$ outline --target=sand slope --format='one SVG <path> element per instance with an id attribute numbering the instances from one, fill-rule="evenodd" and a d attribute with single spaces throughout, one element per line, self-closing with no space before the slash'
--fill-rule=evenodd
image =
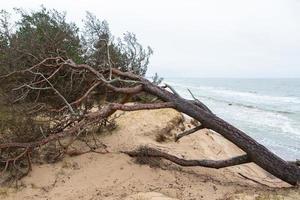
<path id="1" fill-rule="evenodd" d="M 21 180 L 21 186 L 19 190 L 1 188 L 0 193 L 0 199 L 46 199 L 50 200 L 71 199 L 82 199 L 86 200 L 99 199 L 151 200 L 192 199 L 291 199 L 300 199 L 299 191 L 295 189 L 277 189 L 289 186 L 252 164 L 239 166 L 217 170 L 198 167 L 184 168 L 165 161 L 152 161 L 151 166 L 137 164 L 133 158 L 119 152 L 119 151 L 133 149 L 141 145 L 151 145 L 187 159 L 191 158 L 222 159 L 242 154 L 241 150 L 218 134 L 204 129 L 182 139 L 176 144 L 173 140 L 174 134 L 178 133 L 184 127 L 191 126 L 186 121 L 182 123 L 183 119 L 182 115 L 173 109 L 162 109 L 149 111 L 137 111 L 123 114 L 117 120 L 118 128 L 112 132 L 99 136 L 106 145 L 111 153 L 105 154 L 90 153 L 74 157 L 66 157 L 63 161 L 53 164 L 35 165 L 31 174 Z M 254 181 L 248 180 L 243 177 L 251 177 Z"/>

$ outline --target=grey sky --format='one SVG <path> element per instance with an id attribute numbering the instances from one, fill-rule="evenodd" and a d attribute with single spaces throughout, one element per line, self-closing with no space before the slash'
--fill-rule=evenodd
<path id="1" fill-rule="evenodd" d="M 300 0 L 294 0 L 176 0 L 154 0 L 150 1 L 142 0 L 67 0 L 47 0 L 43 1 L 33 0 L 0 0 L 0 8 L 9 10 L 14 7 L 19 7 L 27 9 L 36 9 L 42 4 L 48 8 L 53 8 L 67 12 L 68 19 L 80 24 L 85 15 L 85 11 L 92 11 L 98 18 L 107 20 L 113 33 L 118 36 L 127 31 L 134 32 L 142 44 L 151 46 L 154 51 L 149 70 L 149 74 L 156 72 L 163 76 L 235 77 L 300 77 Z"/>

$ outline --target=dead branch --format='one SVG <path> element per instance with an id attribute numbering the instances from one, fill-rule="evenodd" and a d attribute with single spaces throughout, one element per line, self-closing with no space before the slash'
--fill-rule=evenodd
<path id="1" fill-rule="evenodd" d="M 172 94 L 176 94 L 175 95 L 180 97 L 180 96 L 174 88 L 168 84 L 165 83 L 165 86 L 162 88 L 168 88 L 174 93 Z"/>
<path id="2" fill-rule="evenodd" d="M 181 138 L 185 136 L 189 135 L 201 129 L 205 128 L 204 126 L 200 125 L 198 126 L 197 126 L 193 128 L 183 132 L 177 135 L 176 134 L 175 140 L 176 142 Z"/>
<path id="3" fill-rule="evenodd" d="M 212 114 L 214 113 L 204 104 L 198 99 L 197 99 L 191 91 L 190 89 L 187 89 L 193 98 L 195 100 L 191 102 L 193 102 L 193 104 L 194 104 L 200 108 Z"/>
<path id="4" fill-rule="evenodd" d="M 70 106 L 74 105 L 78 105 L 89 96 L 92 91 L 99 85 L 100 85 L 101 82 L 98 81 L 90 87 L 83 96 L 76 100 L 71 103 L 70 102 Z M 60 109 L 56 111 L 60 112 L 63 111 L 66 107 L 67 109 L 67 105 L 63 107 Z"/>
<path id="5" fill-rule="evenodd" d="M 204 160 L 206 159 L 200 160 L 188 160 L 181 158 L 175 156 L 162 151 L 151 147 L 143 146 L 136 150 L 123 152 L 133 157 L 154 157 L 163 158 L 177 164 L 181 166 L 185 166 L 189 167 L 194 166 L 198 166 L 218 169 L 233 166 L 247 163 L 251 162 L 248 156 L 247 155 L 243 155 L 224 160 Z"/>
<path id="6" fill-rule="evenodd" d="M 119 88 L 114 86 L 110 84 L 105 85 L 110 89 L 114 91 L 114 92 L 126 94 L 137 94 L 141 92 L 142 90 L 142 85 L 138 85 L 134 87 L 123 88 Z"/>
<path id="7" fill-rule="evenodd" d="M 174 108 L 174 104 L 170 102 L 165 102 L 163 103 L 159 103 L 145 104 L 141 104 L 127 105 L 114 103 L 110 104 L 114 110 L 130 111 L 143 110 L 155 109 L 168 108 Z"/>

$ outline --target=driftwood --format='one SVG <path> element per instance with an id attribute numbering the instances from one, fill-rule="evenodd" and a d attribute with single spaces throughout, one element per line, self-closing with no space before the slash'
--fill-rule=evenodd
<path id="1" fill-rule="evenodd" d="M 165 89 L 170 86 L 161 87 L 152 83 L 146 79 L 129 72 L 123 72 L 117 69 L 111 68 L 108 70 L 98 71 L 88 65 L 82 64 L 78 65 L 72 61 L 58 57 L 56 58 L 47 58 L 38 64 L 20 72 L 14 72 L 3 77 L 5 78 L 19 74 L 24 74 L 28 73 L 34 75 L 34 79 L 24 83 L 14 90 L 24 90 L 25 92 L 35 90 L 52 90 L 61 100 L 65 105 L 59 109 L 52 109 L 53 112 L 57 112 L 61 114 L 60 116 L 71 116 L 66 119 L 61 119 L 65 122 L 60 124 L 39 140 L 26 143 L 8 143 L 0 144 L 0 148 L 1 152 L 7 149 L 21 149 L 17 155 L 13 157 L 9 157 L 1 160 L 4 172 L 10 166 L 16 166 L 17 161 L 21 159 L 27 159 L 29 164 L 28 171 L 31 169 L 31 153 L 34 149 L 53 141 L 68 136 L 76 136 L 83 130 L 94 124 L 106 119 L 110 116 L 117 110 L 130 111 L 148 109 L 173 108 L 188 115 L 201 123 L 201 127 L 195 128 L 206 128 L 217 132 L 243 150 L 246 154 L 227 160 L 216 161 L 208 160 L 185 160 L 158 150 L 145 148 L 141 151 L 126 152 L 132 156 L 144 155 L 142 156 L 161 157 L 167 159 L 177 164 L 185 166 L 199 166 L 219 168 L 253 162 L 273 175 L 292 185 L 297 185 L 300 181 L 300 170 L 298 166 L 282 159 L 257 142 L 245 133 L 217 116 L 205 105 L 197 99 L 191 100 L 184 99 L 175 92 L 171 92 Z M 90 84 L 87 90 L 73 102 L 69 102 L 60 93 L 51 82 L 51 78 L 57 74 L 62 68 L 79 73 L 85 73 L 89 76 Z M 80 110 L 80 103 L 87 99 L 99 85 L 114 93 L 124 95 L 123 101 L 119 102 L 108 102 L 100 106 L 98 111 L 81 114 L 76 110 Z M 161 100 L 159 101 L 143 104 L 135 104 L 129 105 L 123 104 L 136 95 L 142 92 L 152 95 Z M 195 131 L 190 129 L 190 131 L 178 136 L 177 140 Z M 25 98 L 27 93 L 21 97 Z"/>

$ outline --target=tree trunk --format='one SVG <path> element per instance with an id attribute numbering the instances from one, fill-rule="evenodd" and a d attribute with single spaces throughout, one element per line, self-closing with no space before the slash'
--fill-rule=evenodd
<path id="1" fill-rule="evenodd" d="M 250 160 L 271 174 L 283 180 L 292 185 L 295 185 L 300 182 L 300 169 L 295 165 L 289 163 L 279 157 L 270 151 L 265 147 L 257 142 L 252 138 L 242 131 L 233 126 L 215 115 L 205 110 L 188 100 L 184 99 L 179 96 L 165 90 L 155 85 L 144 79 L 141 79 L 143 84 L 143 89 L 147 92 L 156 96 L 167 102 L 172 102 L 177 110 L 184 113 L 197 120 L 206 128 L 213 130 L 220 134 L 246 152 Z"/>

